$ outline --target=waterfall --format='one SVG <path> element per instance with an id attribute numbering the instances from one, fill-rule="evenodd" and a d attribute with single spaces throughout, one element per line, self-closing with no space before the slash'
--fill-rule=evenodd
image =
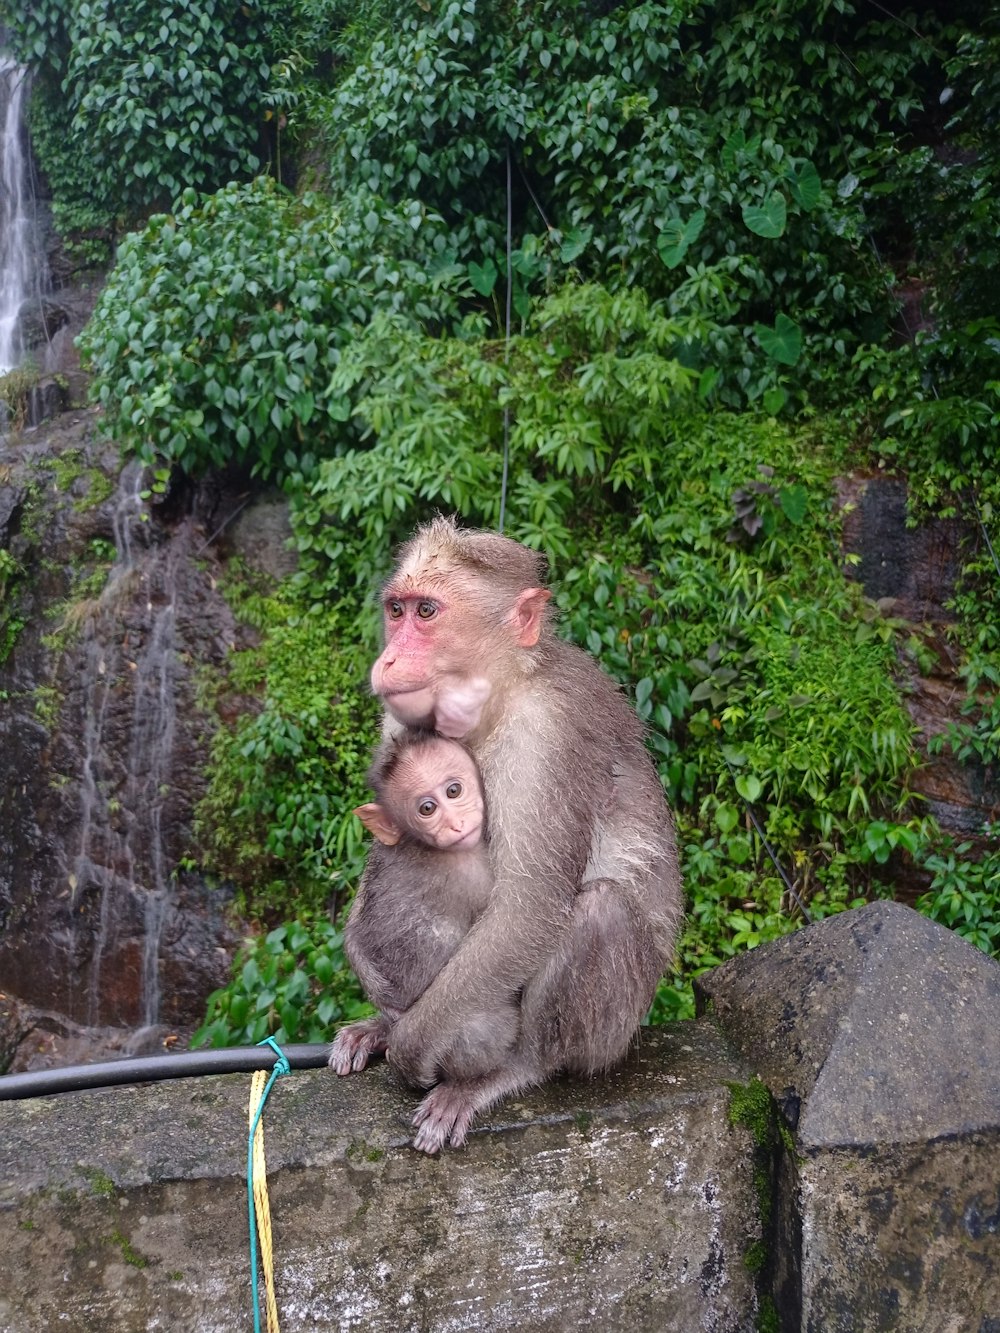
<path id="1" fill-rule="evenodd" d="M 0 52 L 0 200 L 0 375 L 19 364 L 21 352 L 18 324 L 21 308 L 32 287 L 34 273 L 33 250 L 33 218 L 27 159 L 23 144 L 22 109 L 28 82 L 27 71 L 8 54 Z"/>
<path id="2" fill-rule="evenodd" d="M 139 545 L 136 540 L 142 517 L 143 468 L 132 462 L 122 472 L 112 522 L 118 556 L 85 635 L 83 759 L 80 775 L 80 834 L 70 882 L 75 896 L 88 886 L 100 896 L 88 972 L 87 1019 L 92 1027 L 108 1020 L 106 964 L 110 957 L 120 969 L 129 940 L 141 939 L 141 956 L 132 960 L 140 997 L 138 1041 L 160 1022 L 159 952 L 162 933 L 172 902 L 172 882 L 163 844 L 163 809 L 168 793 L 176 723 L 176 567 L 187 546 L 181 532 L 173 542 Z M 127 746 L 112 736 L 127 736 Z"/>

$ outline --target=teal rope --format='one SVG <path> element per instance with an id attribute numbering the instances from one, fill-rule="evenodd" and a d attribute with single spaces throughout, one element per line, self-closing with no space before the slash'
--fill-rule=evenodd
<path id="1" fill-rule="evenodd" d="M 253 1142 L 256 1130 L 272 1087 L 278 1077 L 291 1072 L 290 1064 L 274 1037 L 269 1037 L 256 1044 L 270 1046 L 278 1058 L 266 1085 L 252 1124 L 249 1130 L 247 1156 L 247 1184 L 251 1275 L 254 1325 L 254 1333 L 260 1333 L 260 1308 L 259 1299 L 256 1220 L 252 1176 Z"/>

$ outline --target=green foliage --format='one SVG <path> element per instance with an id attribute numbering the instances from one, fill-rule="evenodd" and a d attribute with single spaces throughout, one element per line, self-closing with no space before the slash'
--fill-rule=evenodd
<path id="1" fill-rule="evenodd" d="M 973 845 L 968 840 L 957 844 L 946 838 L 932 853 L 923 857 L 922 866 L 933 875 L 929 889 L 917 902 L 918 909 L 930 918 L 955 931 L 981 950 L 1000 960 L 1000 849 L 993 847 L 978 859 L 968 857 Z M 986 832 L 995 836 L 995 829 Z"/>
<path id="2" fill-rule="evenodd" d="M 24 570 L 18 559 L 7 548 L 0 548 L 0 665 L 6 662 L 25 624 L 24 617 L 20 609 L 20 596 L 24 581 Z"/>
<path id="3" fill-rule="evenodd" d="M 330 1039 L 334 1026 L 372 1013 L 344 959 L 342 933 L 324 918 L 304 917 L 277 927 L 265 935 L 248 940 L 234 967 L 233 982 L 208 996 L 206 1020 L 193 1036 L 191 1046 L 255 1045 L 271 1035 L 281 1043 L 314 1043 Z"/>
<path id="4" fill-rule="evenodd" d="M 126 5 L 108 0 L 76 0 L 69 25 L 71 48 L 64 81 L 77 91 L 70 131 L 88 150 L 88 163 L 98 191 L 115 200 L 119 209 L 131 217 L 152 206 L 169 204 L 186 186 L 204 190 L 230 178 L 250 176 L 259 169 L 259 106 L 269 72 L 262 44 L 266 21 L 259 3 L 240 10 L 218 0 L 194 0 L 182 7 L 159 0 L 132 0 Z"/>
<path id="5" fill-rule="evenodd" d="M 724 363 L 718 367 L 717 345 L 692 340 L 687 353 L 692 365 L 717 368 L 717 391 L 726 402 L 741 403 L 779 385 L 782 379 L 746 335 L 795 302 L 806 315 L 810 350 L 844 352 L 873 326 L 842 317 L 860 308 L 888 328 L 885 283 L 873 302 L 871 253 L 859 245 L 859 201 L 833 187 L 846 166 L 838 151 L 836 173 L 823 179 L 810 157 L 794 155 L 781 141 L 785 133 L 818 149 L 827 132 L 828 102 L 813 105 L 807 126 L 787 103 L 787 66 L 767 62 L 763 38 L 776 27 L 795 28 L 805 19 L 805 5 L 794 5 L 795 17 L 770 19 L 762 32 L 723 35 L 728 7 L 637 5 L 600 14 L 594 6 L 542 0 L 526 29 L 516 8 L 455 0 L 427 13 L 413 13 L 372 44 L 367 56 L 333 91 L 327 129 L 333 148 L 331 180 L 357 183 L 398 202 L 417 193 L 442 215 L 475 291 L 490 297 L 503 264 L 507 154 L 517 178 L 514 238 L 515 309 L 523 319 L 531 293 L 563 278 L 567 265 L 615 287 L 637 284 L 726 326 Z M 855 54 L 868 67 L 865 25 L 859 23 L 846 52 L 841 23 L 833 19 L 825 42 L 809 6 L 812 60 L 825 60 L 842 97 L 856 86 Z M 754 78 L 773 87 L 775 99 L 719 96 L 719 78 L 731 90 L 740 41 L 757 56 Z M 818 382 L 808 357 L 798 378 L 799 392 Z M 892 60 L 896 81 L 904 80 L 907 62 Z"/>
<path id="6" fill-rule="evenodd" d="M 202 852 L 210 868 L 240 887 L 244 909 L 255 916 L 274 916 L 292 907 L 321 910 L 332 894 L 338 902 L 363 867 L 362 829 L 351 810 L 366 797 L 365 773 L 377 738 L 377 709 L 365 685 L 369 657 L 344 607 L 306 612 L 279 591 L 270 595 L 250 594 L 234 597 L 239 615 L 259 633 L 259 646 L 230 655 L 228 679 L 215 685 L 214 707 L 228 714 L 238 710 L 236 723 L 217 730 L 213 743 L 209 786 L 196 814 Z"/>
<path id="7" fill-rule="evenodd" d="M 36 367 L 30 364 L 25 364 L 0 374 L 0 423 L 5 430 L 20 431 L 27 422 L 31 396 L 39 381 L 40 376 Z"/>
<path id="8" fill-rule="evenodd" d="M 310 471 L 316 458 L 335 451 L 344 433 L 345 408 L 328 386 L 347 336 L 378 309 L 404 310 L 429 319 L 433 295 L 448 308 L 434 222 L 420 206 L 390 212 L 369 201 L 363 216 L 347 206 L 339 213 L 311 194 L 298 200 L 265 178 L 244 186 L 233 185 L 203 200 L 188 190 L 176 215 L 155 215 L 144 232 L 128 236 L 81 345 L 96 374 L 95 389 L 113 433 L 141 457 L 180 463 L 191 473 L 239 459 L 266 475 Z"/>
<path id="9" fill-rule="evenodd" d="M 455 339 L 427 337 L 399 318 L 376 318 L 348 347 L 330 381 L 330 393 L 355 424 L 361 443 L 320 464 L 313 488 L 293 497 L 297 544 L 318 580 L 345 581 L 355 572 L 384 567 L 390 549 L 430 507 L 441 506 L 485 526 L 496 526 L 499 515 L 504 408 L 510 412 L 510 534 L 558 560 L 570 554 L 572 515 L 593 506 L 604 507 L 650 483 L 667 412 L 684 413 L 695 398 L 692 375 L 672 354 L 681 340 L 682 328 L 638 292 L 610 293 L 603 288 L 571 286 L 541 303 L 531 331 L 513 342 L 508 359 L 493 339 L 472 337 L 472 327 Z"/>
<path id="10" fill-rule="evenodd" d="M 54 192 L 56 221 L 64 233 L 90 238 L 89 259 L 101 258 L 93 245 L 111 237 L 121 221 L 133 222 L 155 207 L 166 208 L 185 187 L 209 190 L 233 178 L 248 178 L 261 169 L 268 149 L 262 133 L 274 50 L 291 7 L 282 0 L 259 0 L 239 8 L 213 0 L 191 0 L 181 7 L 163 0 L 8 0 L 3 11 L 12 29 L 14 51 L 36 74 L 31 119 L 34 147 Z"/>

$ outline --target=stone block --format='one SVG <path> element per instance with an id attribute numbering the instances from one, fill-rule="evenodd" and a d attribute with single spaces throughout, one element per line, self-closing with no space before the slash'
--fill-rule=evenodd
<path id="1" fill-rule="evenodd" d="M 277 1079 L 264 1116 L 281 1329 L 386 1330 L 626 1329 L 659 1333 L 750 1333 L 757 1325 L 757 1298 L 745 1258 L 762 1234 L 752 1138 L 729 1120 L 730 1083 L 748 1079 L 710 1024 L 683 1024 L 643 1035 L 639 1048 L 620 1070 L 590 1083 L 562 1081 L 502 1105 L 475 1128 L 465 1149 L 427 1159 L 407 1145 L 415 1097 L 398 1086 L 384 1065 L 341 1081 L 323 1069 Z M 221 1333 L 251 1326 L 245 1170 L 248 1077 L 237 1075 L 0 1104 L 0 1330 L 29 1333 L 63 1326 L 77 1330 L 194 1329 Z"/>
<path id="2" fill-rule="evenodd" d="M 1000 967 L 957 936 L 898 903 L 880 902 L 823 921 L 726 964 L 699 982 L 700 1004 L 774 1094 L 794 1146 L 781 1163 L 778 1192 L 777 1293 L 783 1328 L 819 1333 L 892 1330 L 908 1333 L 996 1333 L 1000 1311 Z"/>

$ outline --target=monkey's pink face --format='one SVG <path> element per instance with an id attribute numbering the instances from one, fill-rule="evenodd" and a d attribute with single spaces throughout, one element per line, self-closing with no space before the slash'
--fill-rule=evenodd
<path id="1" fill-rule="evenodd" d="M 451 600 L 440 595 L 431 596 L 406 590 L 396 594 L 390 590 L 384 600 L 384 625 L 386 646 L 372 668 L 371 681 L 373 692 L 380 697 L 390 713 L 406 725 L 429 727 L 455 739 L 464 736 L 477 725 L 490 691 L 489 681 L 476 672 L 476 657 L 482 649 L 474 624 L 466 626 L 463 634 L 457 634 Z"/>
<path id="2" fill-rule="evenodd" d="M 473 577 L 419 569 L 399 571 L 383 593 L 385 648 L 373 666 L 371 687 L 390 713 L 406 725 L 431 728 L 448 737 L 459 739 L 470 735 L 478 726 L 494 688 L 510 670 L 509 653 L 536 645 L 542 626 L 543 608 L 550 595 L 545 589 L 527 589 L 514 596 L 507 607 L 489 612 L 483 608 L 496 607 L 497 599 Z"/>
<path id="3" fill-rule="evenodd" d="M 398 784 L 407 788 L 403 805 L 408 829 L 418 840 L 441 851 L 469 851 L 481 842 L 484 819 L 484 802 L 478 772 L 471 758 L 458 746 L 442 741 L 435 744 L 433 748 L 405 762 L 398 776 Z"/>

